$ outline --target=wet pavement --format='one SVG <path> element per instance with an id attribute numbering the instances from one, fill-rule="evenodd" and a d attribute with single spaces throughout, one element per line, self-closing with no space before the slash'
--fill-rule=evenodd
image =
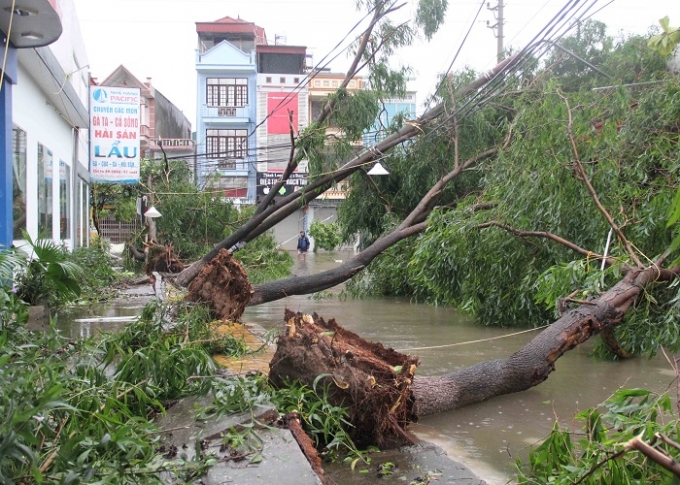
<path id="1" fill-rule="evenodd" d="M 200 480 L 205 485 L 239 484 L 318 485 L 322 483 L 312 469 L 290 431 L 271 426 L 279 419 L 278 412 L 270 405 L 255 406 L 251 412 L 220 416 L 204 419 L 198 417 L 197 410 L 210 406 L 212 400 L 210 396 L 184 398 L 169 409 L 166 414 L 155 422 L 161 428 L 162 443 L 170 452 L 189 460 L 194 459 L 198 447 L 200 453 L 210 453 L 217 461 Z"/>
<path id="2" fill-rule="evenodd" d="M 323 482 L 315 474 L 290 431 L 271 426 L 278 418 L 278 412 L 270 405 L 262 405 L 247 413 L 206 418 L 197 415 L 197 409 L 210 406 L 211 396 L 183 398 L 155 423 L 163 430 L 161 434 L 165 447 L 190 460 L 195 455 L 198 442 L 204 451 L 214 453 L 218 461 L 201 480 L 206 485 L 230 483 L 243 484 L 315 485 Z M 348 484 L 391 483 L 420 484 L 430 480 L 448 484 L 485 484 L 470 469 L 450 459 L 442 448 L 424 441 L 419 445 L 372 455 L 371 464 L 359 463 L 353 468 L 347 463 L 325 464 L 327 483 Z M 139 315 L 146 304 L 158 298 L 149 284 L 126 288 L 121 295 L 104 305 L 81 307 L 59 316 L 57 326 L 61 332 L 74 338 L 90 337 L 101 331 L 109 332 L 121 330 L 127 323 L 128 317 Z M 215 361 L 237 375 L 243 375 L 249 371 L 268 373 L 268 364 L 274 349 L 266 344 L 267 330 L 258 324 L 248 323 L 244 325 L 223 325 L 218 330 L 243 340 L 254 353 L 238 358 L 216 357 Z M 240 435 L 247 449 L 235 452 L 233 448 L 223 445 L 228 438 Z M 340 264 L 335 260 L 328 260 L 332 264 Z"/>

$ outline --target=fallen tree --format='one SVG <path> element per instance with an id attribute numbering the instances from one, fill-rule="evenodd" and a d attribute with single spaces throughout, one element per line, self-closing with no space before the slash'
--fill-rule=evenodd
<path id="1" fill-rule="evenodd" d="M 452 373 L 436 377 L 419 377 L 414 380 L 413 391 L 416 398 L 418 414 L 422 416 L 459 408 L 487 400 L 493 397 L 522 391 L 540 384 L 555 370 L 554 362 L 571 349 L 606 330 L 616 326 L 642 293 L 652 284 L 674 281 L 680 274 L 680 267 L 676 266 L 668 271 L 653 267 L 642 270 L 631 270 L 625 278 L 598 298 L 586 301 L 569 311 L 508 358 L 483 362 Z"/>
<path id="2" fill-rule="evenodd" d="M 344 329 L 333 320 L 326 322 L 317 315 L 304 315 L 287 310 L 285 330 L 279 339 L 277 351 L 270 364 L 270 381 L 279 387 L 296 380 L 310 386 L 329 385 L 328 397 L 331 402 L 348 408 L 352 438 L 363 445 L 398 446 L 410 442 L 404 431 L 407 425 L 423 416 L 465 407 L 502 395 L 523 391 L 542 383 L 555 369 L 555 362 L 567 352 L 596 335 L 619 324 L 640 295 L 652 285 L 676 280 L 680 274 L 680 265 L 668 270 L 653 268 L 629 271 L 624 279 L 599 297 L 583 302 L 566 313 L 519 350 L 507 358 L 483 362 L 442 376 L 420 377 L 415 374 L 419 358 L 400 354 L 379 344 L 369 342 Z"/>
<path id="3" fill-rule="evenodd" d="M 348 419 L 353 425 L 347 430 L 355 444 L 360 447 L 377 445 L 384 449 L 414 443 L 403 431 L 407 424 L 416 419 L 415 404 L 411 388 L 412 380 L 419 362 L 417 358 L 401 354 L 378 343 L 372 343 L 341 327 L 332 319 L 327 322 L 318 316 L 304 315 L 285 310 L 286 331 L 279 339 L 276 352 L 270 363 L 270 382 L 277 387 L 283 387 L 298 380 L 314 390 L 327 385 L 326 395 L 329 402 L 347 409 Z"/>

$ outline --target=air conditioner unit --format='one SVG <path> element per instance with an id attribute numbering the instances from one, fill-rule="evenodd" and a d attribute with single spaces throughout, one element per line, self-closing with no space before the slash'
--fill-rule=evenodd
<path id="1" fill-rule="evenodd" d="M 218 107 L 218 116 L 221 117 L 232 117 L 236 116 L 236 108 L 234 107 Z"/>

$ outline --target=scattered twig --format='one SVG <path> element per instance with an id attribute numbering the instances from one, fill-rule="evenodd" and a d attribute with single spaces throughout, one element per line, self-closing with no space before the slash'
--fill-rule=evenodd
<path id="1" fill-rule="evenodd" d="M 617 458 L 625 454 L 627 450 L 625 449 L 619 451 L 604 459 L 599 462 L 594 466 L 584 475 L 580 479 L 573 484 L 578 485 L 600 468 L 603 465 L 609 461 Z"/>
<path id="2" fill-rule="evenodd" d="M 43 474 L 46 472 L 58 455 L 58 451 L 54 450 L 47 458 L 39 468 L 40 473 Z M 57 431 L 53 440 L 54 443 L 57 443 L 60 435 L 63 429 L 67 419 L 63 419 Z"/>
<path id="3" fill-rule="evenodd" d="M 624 451 L 634 450 L 638 451 L 648 458 L 680 478 L 680 464 L 672 457 L 654 448 L 649 444 L 642 440 L 641 435 L 631 439 L 631 440 L 624 444 Z"/>

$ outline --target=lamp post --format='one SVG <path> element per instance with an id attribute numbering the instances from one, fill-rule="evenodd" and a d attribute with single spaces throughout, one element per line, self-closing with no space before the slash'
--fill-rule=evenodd
<path id="1" fill-rule="evenodd" d="M 143 213 L 143 215 L 146 219 L 146 223 L 148 227 L 149 231 L 149 242 L 155 242 L 157 234 L 156 233 L 156 225 L 154 219 L 163 216 L 155 207 L 151 201 L 151 194 L 142 197 L 143 205 L 146 209 L 148 203 L 152 203 Z"/>

